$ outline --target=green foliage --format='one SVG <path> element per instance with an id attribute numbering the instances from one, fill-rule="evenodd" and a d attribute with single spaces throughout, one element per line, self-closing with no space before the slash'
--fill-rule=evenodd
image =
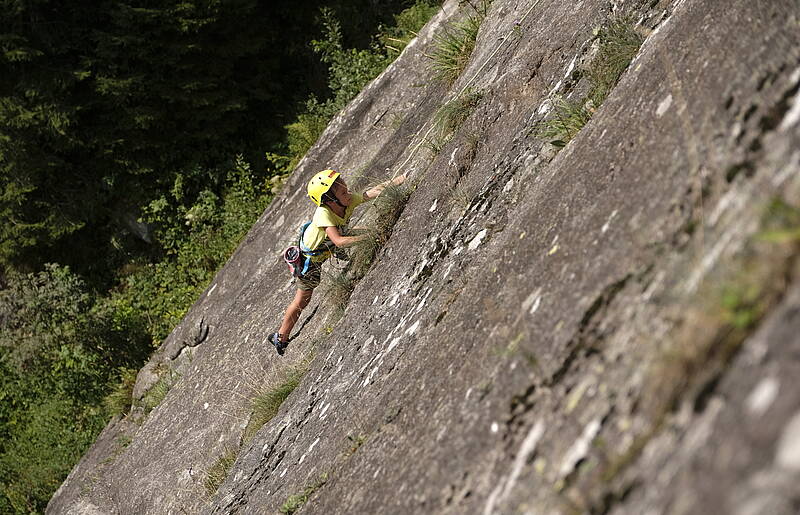
<path id="1" fill-rule="evenodd" d="M 420 0 L 395 17 L 395 26 L 382 27 L 367 48 L 345 48 L 341 24 L 332 8 L 321 8 L 320 18 L 323 29 L 323 38 L 312 40 L 311 46 L 328 68 L 328 82 L 329 98 L 321 100 L 314 94 L 305 102 L 304 108 L 295 121 L 285 126 L 287 133 L 286 147 L 289 160 L 286 170 L 292 170 L 323 132 L 330 120 L 372 80 L 380 74 L 400 53 L 417 32 L 439 8 L 425 0 Z"/>
<path id="2" fill-rule="evenodd" d="M 319 476 L 319 479 L 312 484 L 307 486 L 301 493 L 295 494 L 290 496 L 280 509 L 280 513 L 287 515 L 293 514 L 303 506 L 317 490 L 323 486 L 327 482 L 328 478 L 327 472 Z"/>
<path id="3" fill-rule="evenodd" d="M 763 228 L 759 234 L 760 239 L 768 242 L 777 243 L 790 243 L 800 241 L 800 208 L 791 205 L 780 199 L 774 199 L 767 208 L 762 218 L 762 224 Z"/>
<path id="4" fill-rule="evenodd" d="M 48 501 L 65 477 L 105 424 L 105 419 L 100 410 L 82 407 L 69 398 L 60 395 L 40 400 L 30 407 L 25 422 L 15 426 L 3 444 L 3 451 L 0 455 L 0 508 L 4 503 L 17 513 L 43 513 Z"/>
<path id="5" fill-rule="evenodd" d="M 553 113 L 552 117 L 539 123 L 535 129 L 537 137 L 548 141 L 556 147 L 561 148 L 565 146 L 583 127 L 591 118 L 591 114 L 581 102 L 572 101 L 566 100 L 562 97 L 556 97 L 553 103 Z"/>
<path id="6" fill-rule="evenodd" d="M 643 37 L 636 31 L 633 20 L 627 17 L 614 19 L 605 27 L 599 30 L 598 36 L 600 44 L 597 55 L 593 60 L 587 73 L 592 83 L 592 88 L 588 96 L 595 108 L 600 106 L 618 81 L 624 71 L 636 55 L 643 41 Z"/>
<path id="7" fill-rule="evenodd" d="M 439 11 L 440 7 L 436 3 L 426 0 L 417 0 L 414 4 L 395 16 L 395 25 L 391 27 L 383 27 L 378 38 L 385 48 L 389 57 L 394 57 L 399 56 L 402 51 L 414 37 L 416 37 L 419 30 L 427 23 L 429 19 Z"/>
<path id="8" fill-rule="evenodd" d="M 234 449 L 226 449 L 225 451 L 211 467 L 207 472 L 204 481 L 204 486 L 208 495 L 213 496 L 217 491 L 219 487 L 227 477 L 230 470 L 236 460 L 238 452 Z"/>
<path id="9" fill-rule="evenodd" d="M 122 367 L 119 370 L 119 383 L 105 397 L 103 401 L 108 415 L 113 416 L 119 414 L 127 414 L 132 404 L 132 395 L 137 376 L 137 369 Z"/>
<path id="10" fill-rule="evenodd" d="M 310 360 L 306 359 L 299 364 L 288 369 L 282 381 L 276 385 L 269 385 L 253 399 L 252 412 L 250 419 L 244 431 L 242 438 L 242 442 L 249 442 L 262 427 L 277 414 L 281 405 L 286 399 L 297 387 L 308 370 Z"/>
<path id="11" fill-rule="evenodd" d="M 469 4 L 473 11 L 462 19 L 456 22 L 448 24 L 441 33 L 434 38 L 433 49 L 428 57 L 432 60 L 431 67 L 434 79 L 443 81 L 449 84 L 453 83 L 460 75 L 464 69 L 474 49 L 475 43 L 480 26 L 485 18 L 490 4 L 490 0 L 481 0 L 477 7 Z"/>
<path id="12" fill-rule="evenodd" d="M 228 174 L 221 198 L 206 190 L 192 200 L 185 196 L 182 176 L 178 176 L 170 193 L 151 203 L 146 210 L 146 220 L 155 226 L 157 235 L 164 245 L 165 257 L 161 262 L 135 267 L 130 275 L 124 278 L 120 289 L 113 293 L 109 302 L 117 306 L 116 310 L 131 310 L 141 314 L 147 319 L 147 330 L 154 345 L 166 337 L 205 288 L 221 265 L 225 262 L 254 222 L 267 206 L 271 198 L 255 181 L 248 165 L 239 159 Z"/>

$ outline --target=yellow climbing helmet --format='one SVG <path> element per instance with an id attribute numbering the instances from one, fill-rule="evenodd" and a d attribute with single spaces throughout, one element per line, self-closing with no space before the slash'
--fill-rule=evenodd
<path id="1" fill-rule="evenodd" d="M 330 169 L 318 173 L 309 181 L 308 188 L 308 194 L 311 199 L 317 206 L 321 206 L 322 196 L 329 190 L 340 173 Z"/>

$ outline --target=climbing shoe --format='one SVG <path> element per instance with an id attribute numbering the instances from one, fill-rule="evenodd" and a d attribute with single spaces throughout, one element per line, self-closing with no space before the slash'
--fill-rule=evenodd
<path id="1" fill-rule="evenodd" d="M 284 342 L 280 340 L 280 336 L 279 333 L 272 333 L 268 338 L 269 342 L 275 347 L 279 355 L 283 355 L 285 350 L 288 345 L 288 342 Z"/>

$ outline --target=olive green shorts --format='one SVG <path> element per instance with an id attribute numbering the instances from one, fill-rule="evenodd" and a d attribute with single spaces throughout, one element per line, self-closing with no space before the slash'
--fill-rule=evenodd
<path id="1" fill-rule="evenodd" d="M 308 270 L 305 275 L 295 278 L 295 282 L 297 289 L 304 291 L 310 291 L 315 289 L 320 284 L 321 278 L 321 263 L 312 263 L 309 266 Z"/>

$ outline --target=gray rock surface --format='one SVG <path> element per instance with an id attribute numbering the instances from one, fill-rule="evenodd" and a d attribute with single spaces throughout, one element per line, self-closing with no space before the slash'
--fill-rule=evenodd
<path id="1" fill-rule="evenodd" d="M 336 117 L 218 275 L 140 375 L 137 394 L 144 395 L 158 370 L 171 369 L 181 377 L 153 412 L 112 421 L 51 500 L 48 513 L 274 513 L 291 496 L 327 477 L 303 506 L 302 513 L 796 513 L 800 507 L 798 457 L 800 394 L 793 381 L 800 371 L 800 290 L 796 225 L 770 239 L 762 237 L 774 222 L 764 211 L 773 201 L 800 207 L 800 7 L 795 0 L 535 1 L 494 0 L 466 70 L 452 86 L 431 82 L 426 51 L 444 23 L 468 9 L 450 0 L 399 58 Z M 300 334 L 281 359 L 263 340 L 277 325 L 294 291 L 279 253 L 313 209 L 304 194 L 310 175 L 328 166 L 345 171 L 358 188 L 406 171 L 417 186 L 374 267 L 357 285 L 341 320 L 320 289 L 303 315 Z M 555 95 L 574 97 L 588 88 L 580 72 L 596 53 L 594 29 L 627 14 L 648 34 L 637 57 L 586 126 L 560 153 L 531 130 L 550 113 Z M 309 371 L 278 412 L 249 442 L 240 446 L 254 396 L 312 353 Z M 437 155 L 422 147 L 438 108 L 467 87 L 483 92 L 480 104 Z M 236 461 L 214 496 L 204 489 L 205 475 L 228 449 L 236 450 Z M 193 346 L 203 322 L 211 327 L 204 340 Z M 359 222 L 370 222 L 369 207 Z"/>

